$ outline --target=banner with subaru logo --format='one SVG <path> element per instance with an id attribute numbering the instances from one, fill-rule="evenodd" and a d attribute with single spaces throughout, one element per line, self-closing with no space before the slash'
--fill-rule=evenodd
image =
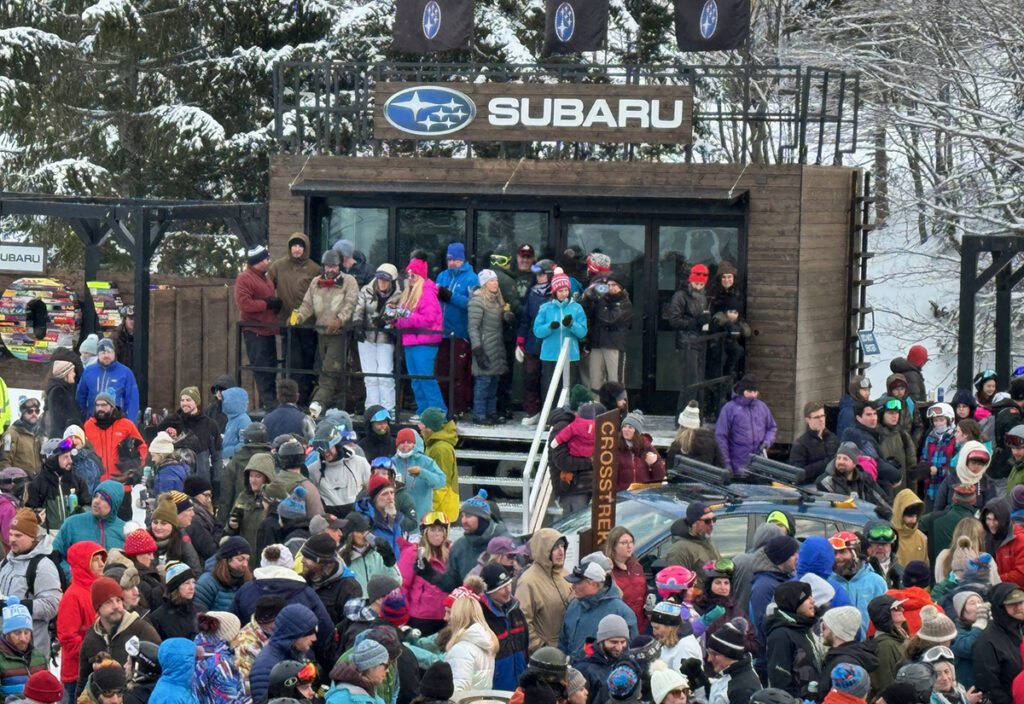
<path id="1" fill-rule="evenodd" d="M 607 32 L 609 12 L 609 0 L 546 0 L 546 28 L 544 54 L 555 54 L 598 50 L 604 47 Z"/>
<path id="2" fill-rule="evenodd" d="M 393 30 L 393 50 L 404 53 L 426 53 L 457 49 L 470 49 L 474 30 L 473 15 L 473 0 L 397 0 L 395 20 Z"/>
<path id="3" fill-rule="evenodd" d="M 675 24 L 678 47 L 683 51 L 697 52 L 740 49 L 746 44 L 749 33 L 750 21 L 750 0 L 675 0 Z"/>

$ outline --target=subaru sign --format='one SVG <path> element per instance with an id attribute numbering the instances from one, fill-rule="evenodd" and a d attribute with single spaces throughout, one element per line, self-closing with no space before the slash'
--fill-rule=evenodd
<path id="1" fill-rule="evenodd" d="M 384 115 L 388 122 L 397 129 L 412 135 L 423 137 L 443 136 L 457 132 L 467 126 L 476 117 L 476 105 L 470 98 L 460 91 L 445 87 L 416 86 L 402 90 L 392 95 L 384 104 Z"/>

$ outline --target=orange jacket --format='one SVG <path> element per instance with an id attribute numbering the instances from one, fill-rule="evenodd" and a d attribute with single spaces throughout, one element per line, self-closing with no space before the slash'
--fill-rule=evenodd
<path id="1" fill-rule="evenodd" d="M 144 462 L 147 456 L 148 448 L 134 423 L 123 417 L 116 420 L 106 429 L 101 429 L 94 418 L 88 419 L 84 426 L 85 436 L 103 462 L 104 470 L 101 480 L 107 480 L 120 474 L 117 468 L 118 456 L 118 446 L 124 438 L 132 437 L 137 438 L 141 443 L 139 449 L 140 458 Z"/>

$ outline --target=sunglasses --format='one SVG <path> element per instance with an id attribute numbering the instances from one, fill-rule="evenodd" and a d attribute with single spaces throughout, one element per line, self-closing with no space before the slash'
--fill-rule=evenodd
<path id="1" fill-rule="evenodd" d="M 713 524 L 717 522 L 717 517 L 713 517 L 704 519 L 706 518 L 699 519 L 701 523 L 702 522 L 706 524 Z"/>
<path id="2" fill-rule="evenodd" d="M 26 406 L 22 413 L 27 414 L 40 414 L 40 406 Z"/>

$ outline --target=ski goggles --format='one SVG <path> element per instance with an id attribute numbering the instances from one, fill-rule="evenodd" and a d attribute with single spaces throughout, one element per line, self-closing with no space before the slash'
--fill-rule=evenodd
<path id="1" fill-rule="evenodd" d="M 955 662 L 955 656 L 949 647 L 941 646 L 935 646 L 927 650 L 921 657 L 921 661 L 928 664 L 940 662 Z"/>
<path id="2" fill-rule="evenodd" d="M 867 533 L 868 542 L 875 543 L 893 543 L 896 538 L 895 530 L 890 526 L 886 525 L 875 525 Z"/>
<path id="3" fill-rule="evenodd" d="M 1024 447 L 1024 437 L 1008 433 L 1004 435 L 1004 442 L 1007 447 L 1015 448 Z"/>
<path id="4" fill-rule="evenodd" d="M 394 470 L 394 463 L 390 457 L 382 456 L 374 459 L 371 463 L 371 469 L 383 469 Z"/>
<path id="5" fill-rule="evenodd" d="M 889 398 L 885 403 L 883 408 L 887 411 L 902 411 L 903 407 L 902 400 L 894 398 Z"/>
<path id="6" fill-rule="evenodd" d="M 512 259 L 510 256 L 501 254 L 492 254 L 490 257 L 490 265 L 505 268 L 509 266 Z"/>
<path id="7" fill-rule="evenodd" d="M 836 550 L 850 549 L 855 550 L 859 547 L 859 540 L 854 537 L 847 537 L 839 535 L 834 535 L 828 539 L 829 544 Z"/>
<path id="8" fill-rule="evenodd" d="M 435 512 L 430 512 L 424 515 L 420 522 L 421 526 L 426 527 L 434 525 L 441 525 L 448 529 L 450 524 L 446 516 L 443 512 Z"/>
<path id="9" fill-rule="evenodd" d="M 735 568 L 733 560 L 728 558 L 719 558 L 721 559 L 706 563 L 702 568 L 705 572 L 710 573 L 712 572 L 730 574 L 734 572 Z"/>

